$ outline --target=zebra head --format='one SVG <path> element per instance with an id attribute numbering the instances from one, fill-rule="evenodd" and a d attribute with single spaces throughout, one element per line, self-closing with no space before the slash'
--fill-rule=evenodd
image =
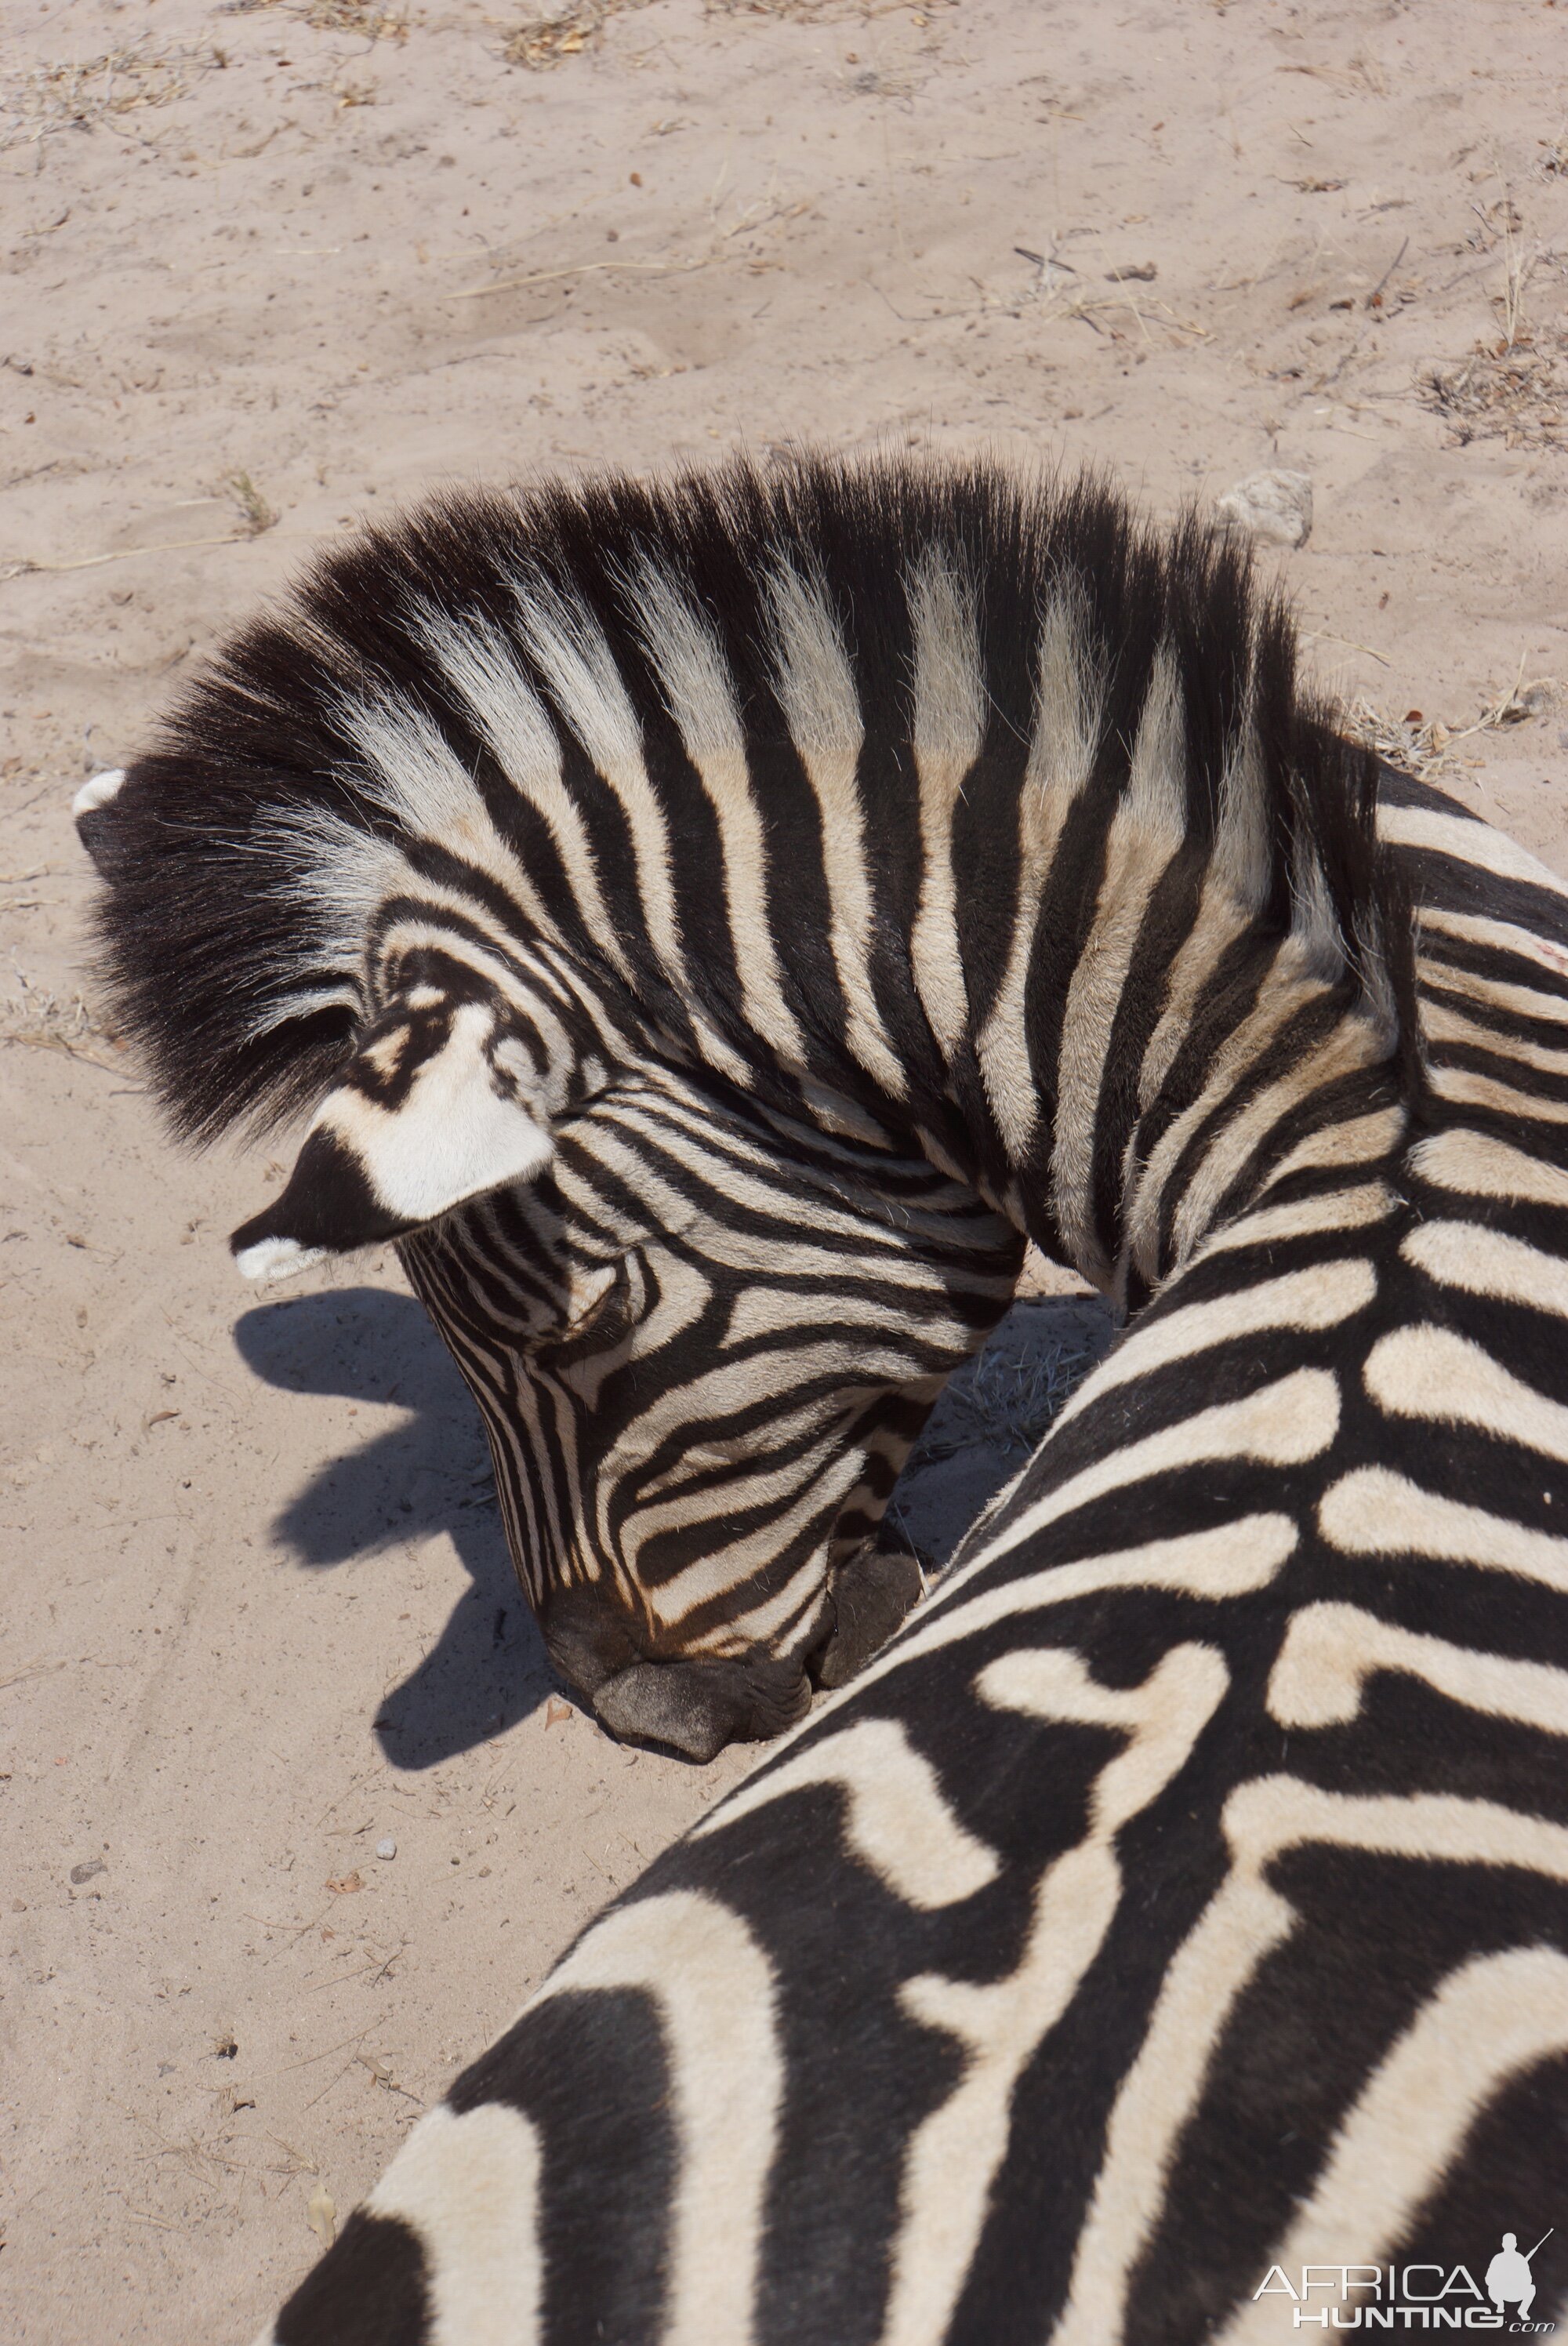
<path id="1" fill-rule="evenodd" d="M 616 1086 L 558 1127 L 548 1172 L 475 1202 L 400 1242 L 403 1266 L 472 1389 L 487 1429 L 508 1545 L 556 1668 L 613 1731 L 707 1760 L 728 1741 L 777 1734 L 803 1712 L 815 1682 L 839 1685 L 891 1634 L 921 1589 L 918 1560 L 879 1531 L 888 1494 L 942 1382 L 971 1352 L 1010 1300 L 1023 1245 L 1009 1225 L 924 1163 L 759 1132 L 732 1108 L 668 1073 Z"/>

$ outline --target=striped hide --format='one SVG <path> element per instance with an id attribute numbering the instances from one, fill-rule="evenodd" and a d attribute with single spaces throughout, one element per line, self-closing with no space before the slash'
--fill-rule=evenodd
<path id="1" fill-rule="evenodd" d="M 1382 829 L 1420 916 L 1416 1030 L 1377 1097 L 1328 1082 L 1278 1107 L 1292 1138 L 1215 1215 L 966 1544 L 948 1578 L 852 1684 L 769 1748 L 748 1777 L 581 1935 L 506 2034 L 458 2078 L 278 2318 L 273 2346 L 1252 2346 L 1332 2329 L 1540 2328 L 1563 2310 L 1568 2048 L 1568 892 L 1512 842 L 1408 778 L 1386 775 Z"/>

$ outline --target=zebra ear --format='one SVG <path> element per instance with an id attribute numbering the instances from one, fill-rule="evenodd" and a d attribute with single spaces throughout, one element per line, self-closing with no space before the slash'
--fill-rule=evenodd
<path id="1" fill-rule="evenodd" d="M 229 1243 L 242 1275 L 258 1279 L 288 1275 L 315 1261 L 404 1234 L 496 1188 L 535 1178 L 554 1154 L 552 1139 L 485 1049 L 494 1021 L 482 1005 L 469 1003 L 432 1034 L 429 1018 L 380 1025 L 376 1035 L 317 1111 L 285 1189 L 273 1205 L 234 1232 Z"/>

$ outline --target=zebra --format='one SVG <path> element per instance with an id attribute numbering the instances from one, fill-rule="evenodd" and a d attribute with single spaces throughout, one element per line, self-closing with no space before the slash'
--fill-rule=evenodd
<path id="1" fill-rule="evenodd" d="M 1293 686 L 1294 643 L 1281 609 L 1249 594 L 1242 556 L 1189 523 L 1163 546 L 1093 482 L 1059 493 L 985 469 L 814 464 L 766 478 L 743 466 L 651 487 L 622 480 L 509 497 L 458 493 L 323 561 L 189 691 L 150 754 L 80 793 L 78 828 L 104 876 L 99 923 L 107 989 L 186 1134 L 315 1111 L 284 1193 L 234 1237 L 240 1270 L 264 1277 L 391 1238 L 473 1388 L 489 1431 L 512 1546 L 558 1667 L 616 1725 L 704 1755 L 734 1733 L 768 1733 L 891 1630 L 920 1585 L 911 1559 L 871 1537 L 898 1452 L 941 1377 L 1003 1310 L 1004 1258 L 1025 1234 L 1135 1308 L 1183 1252 L 1268 1137 L 1204 1104 L 1211 1058 L 1234 1027 L 1262 1080 L 1377 1086 L 1393 1008 L 1348 1015 L 1393 966 L 1355 862 L 1373 855 L 1369 770 Z M 636 1568 L 582 1533 L 589 1509 L 636 1505 L 636 1444 L 594 1463 L 606 1429 L 574 1403 L 571 1443 L 538 1416 L 540 1354 L 517 1320 L 504 1232 L 572 1136 L 596 1148 L 615 1102 L 639 1086 L 683 1103 L 689 1131 L 716 1117 L 799 1192 L 757 1223 L 793 1248 L 827 1178 L 853 1193 L 839 1253 L 907 1229 L 911 1182 L 945 1178 L 958 1261 L 891 1240 L 957 1314 L 891 1364 L 860 1488 L 851 1411 L 818 1461 L 820 1503 L 847 1493 L 843 1535 L 788 1529 L 809 1475 L 774 1461 L 774 1510 L 722 1557 L 712 1533 L 791 1423 L 790 1332 L 758 1353 L 730 1465 L 666 1502 L 666 1522 L 708 1558 L 702 1617 L 672 1622 Z M 680 1347 L 650 1370 L 651 1340 L 630 1329 L 635 1385 L 662 1438 L 703 1451 L 705 1403 Z M 726 1219 L 733 1177 L 705 1140 L 665 1185 L 660 1217 Z M 1156 992 L 1126 983 L 1140 927 L 1168 943 Z M 1105 1233 L 1120 1190 L 1143 1220 L 1130 1247 Z M 1108 1060 L 1101 1027 L 1113 1001 L 1124 1021 Z M 1173 1200 L 1170 1228 L 1148 1218 L 1155 1188 Z M 1186 1150 L 1182 1185 L 1158 1154 Z"/>
<path id="2" fill-rule="evenodd" d="M 1414 778 L 1381 770 L 1377 844 L 1343 828 L 1374 811 L 1351 796 L 1322 811 L 1320 872 L 1302 862 L 1245 929 L 1254 978 L 1205 1026 L 1213 978 L 1192 987 L 1165 1067 L 1187 1064 L 1182 1096 L 1154 1135 L 1119 1131 L 1095 1234 L 1115 1290 L 1155 1289 L 926 1600 L 859 1675 L 767 1748 L 749 1775 L 582 1933 L 511 2028 L 456 2080 L 269 2330 L 262 2346 L 476 2346 L 613 2338 L 624 2346 L 1264 2345 L 1302 2328 L 1498 2328 L 1480 2278 L 1500 2239 L 1546 2234 L 1559 2216 L 1568 2108 L 1568 889 L 1512 842 Z M 1181 976 L 1156 875 L 1134 907 L 1116 984 L 1100 986 L 1102 1097 L 1128 1102 Z M 1331 896 L 1343 958 L 1302 978 L 1295 940 Z M 1061 987 L 1071 997 L 1115 909 L 1103 891 Z M 1125 770 L 1095 790 L 1104 852 L 1131 794 Z M 1181 902 L 1201 909 L 1222 850 L 1210 837 Z"/>
<path id="3" fill-rule="evenodd" d="M 428 1163 L 476 1195 L 541 1173 L 555 1131 L 613 1087 L 626 1055 L 732 1092 L 756 1123 L 919 1155 L 1109 1292 L 1133 1323 L 925 1606 L 579 1941 L 512 2031 L 460 2079 L 277 2322 L 278 2346 L 315 2339 L 961 2340 L 1259 2337 L 1304 2270 L 1422 2272 L 1421 2251 L 1540 2213 L 1553 2172 L 1511 2117 L 1521 2093 L 1549 2111 L 1563 2032 L 1565 1850 L 1549 1739 L 1565 1726 L 1552 1464 L 1565 1454 L 1553 1341 L 1563 1299 L 1568 904 L 1522 852 L 1411 780 L 1379 773 L 1297 687 L 1288 619 L 1194 524 L 1157 542 L 1094 485 L 1059 493 L 995 474 L 819 466 L 446 505 L 319 572 L 289 621 L 255 633 L 106 809 L 110 974 L 188 1122 L 327 1091 L 285 1197 L 239 1237 L 273 1260 L 423 1228 L 444 1210 Z M 221 964 L 225 974 L 172 1009 L 167 971 Z M 420 1151 L 421 1107 L 456 1122 L 455 1146 Z M 182 884 L 151 882 L 171 840 Z"/>

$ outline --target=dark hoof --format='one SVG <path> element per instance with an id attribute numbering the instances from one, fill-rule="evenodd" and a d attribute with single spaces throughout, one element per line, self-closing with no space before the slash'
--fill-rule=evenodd
<path id="1" fill-rule="evenodd" d="M 922 1593 L 921 1567 L 911 1553 L 880 1549 L 869 1543 L 849 1557 L 835 1575 L 831 1593 L 836 1624 L 817 1658 L 817 1676 L 820 1686 L 830 1690 L 846 1684 L 891 1637 Z"/>
<path id="2" fill-rule="evenodd" d="M 617 1738 L 657 1744 L 705 1763 L 732 1740 L 766 1739 L 795 1723 L 809 1708 L 810 1688 L 799 1664 L 737 1661 L 637 1661 L 598 1685 L 592 1698 L 598 1719 Z"/>

